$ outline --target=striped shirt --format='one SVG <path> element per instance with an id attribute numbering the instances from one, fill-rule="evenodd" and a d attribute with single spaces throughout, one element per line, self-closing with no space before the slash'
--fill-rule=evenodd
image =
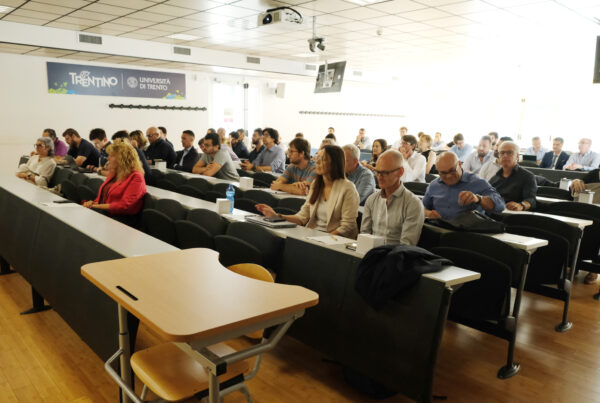
<path id="1" fill-rule="evenodd" d="M 284 172 L 281 176 L 290 184 L 297 182 L 302 182 L 306 181 L 311 183 L 315 177 L 315 165 L 314 161 L 309 161 L 306 167 L 302 169 L 293 164 L 288 165 Z"/>

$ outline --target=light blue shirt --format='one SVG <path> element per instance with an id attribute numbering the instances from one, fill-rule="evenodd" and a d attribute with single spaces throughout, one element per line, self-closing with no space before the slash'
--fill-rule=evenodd
<path id="1" fill-rule="evenodd" d="M 476 174 L 478 174 L 484 164 L 493 159 L 494 159 L 494 151 L 490 150 L 484 158 L 482 162 L 478 155 L 478 151 L 475 151 L 468 156 L 465 160 L 462 166 L 463 170 Z"/>
<path id="2" fill-rule="evenodd" d="M 347 175 L 347 179 L 351 181 L 355 186 L 359 195 L 360 199 L 360 203 L 363 204 L 370 195 L 376 191 L 376 187 L 374 175 L 371 172 L 371 171 L 360 164 L 358 164 L 354 171 L 348 174 Z"/>
<path id="3" fill-rule="evenodd" d="M 549 151 L 545 148 L 541 147 L 539 151 L 536 153 L 533 148 L 534 147 L 529 147 L 529 148 L 525 150 L 524 155 L 535 155 L 537 161 L 541 161 L 543 158 L 544 154 L 548 152 Z"/>
<path id="4" fill-rule="evenodd" d="M 485 180 L 480 178 L 476 175 L 465 171 L 457 184 L 452 186 L 448 186 L 439 178 L 431 182 L 428 187 L 422 201 L 425 208 L 429 210 L 435 210 L 440 214 L 442 218 L 449 219 L 454 218 L 464 211 L 476 210 L 484 214 L 485 212 L 479 204 L 472 204 L 464 206 L 458 205 L 458 197 L 461 191 L 469 191 L 475 194 L 488 197 L 495 203 L 492 212 L 501 213 L 505 208 L 505 202 L 501 195 Z"/>
<path id="5" fill-rule="evenodd" d="M 457 145 L 452 146 L 449 150 L 449 151 L 454 153 L 458 156 L 460 161 L 464 162 L 467 157 L 473 152 L 473 148 L 470 144 L 465 144 L 462 149 L 459 149 Z"/>
<path id="6" fill-rule="evenodd" d="M 269 150 L 266 146 L 260 153 L 254 161 L 253 164 L 255 166 L 270 166 L 272 172 L 277 173 L 282 173 L 284 172 L 286 156 L 285 157 L 285 152 L 282 148 L 275 144 Z"/>
<path id="7" fill-rule="evenodd" d="M 583 166 L 582 170 L 589 171 L 598 168 L 600 164 L 600 154 L 594 152 L 590 150 L 582 156 L 579 152 L 573 153 L 565 164 L 563 170 L 572 163 L 579 164 Z"/>

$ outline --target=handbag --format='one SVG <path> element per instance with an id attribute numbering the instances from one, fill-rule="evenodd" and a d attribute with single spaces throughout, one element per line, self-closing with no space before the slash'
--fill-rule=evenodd
<path id="1" fill-rule="evenodd" d="M 431 224 L 456 231 L 463 231 L 483 233 L 501 233 L 505 232 L 506 228 L 505 224 L 499 221 L 497 221 L 475 210 L 468 211 L 465 211 L 456 217 L 450 219 L 438 218 L 427 218 L 426 221 Z"/>

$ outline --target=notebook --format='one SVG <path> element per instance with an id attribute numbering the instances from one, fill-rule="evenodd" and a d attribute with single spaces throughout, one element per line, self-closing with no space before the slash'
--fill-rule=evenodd
<path id="1" fill-rule="evenodd" d="M 265 217 L 258 215 L 249 215 L 244 217 L 246 221 L 264 226 L 271 228 L 291 228 L 296 227 L 296 224 L 287 221 L 275 222 L 265 221 Z"/>

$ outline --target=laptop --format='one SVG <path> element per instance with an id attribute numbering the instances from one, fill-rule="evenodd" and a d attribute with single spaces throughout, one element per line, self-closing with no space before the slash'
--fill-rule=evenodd
<path id="1" fill-rule="evenodd" d="M 244 217 L 246 221 L 260 225 L 270 228 L 292 228 L 296 227 L 296 224 L 286 221 L 282 221 L 274 222 L 266 220 L 266 217 L 259 215 L 248 215 Z"/>
<path id="2" fill-rule="evenodd" d="M 523 161 L 531 161 L 536 162 L 537 160 L 537 159 L 536 155 L 523 155 Z"/>

